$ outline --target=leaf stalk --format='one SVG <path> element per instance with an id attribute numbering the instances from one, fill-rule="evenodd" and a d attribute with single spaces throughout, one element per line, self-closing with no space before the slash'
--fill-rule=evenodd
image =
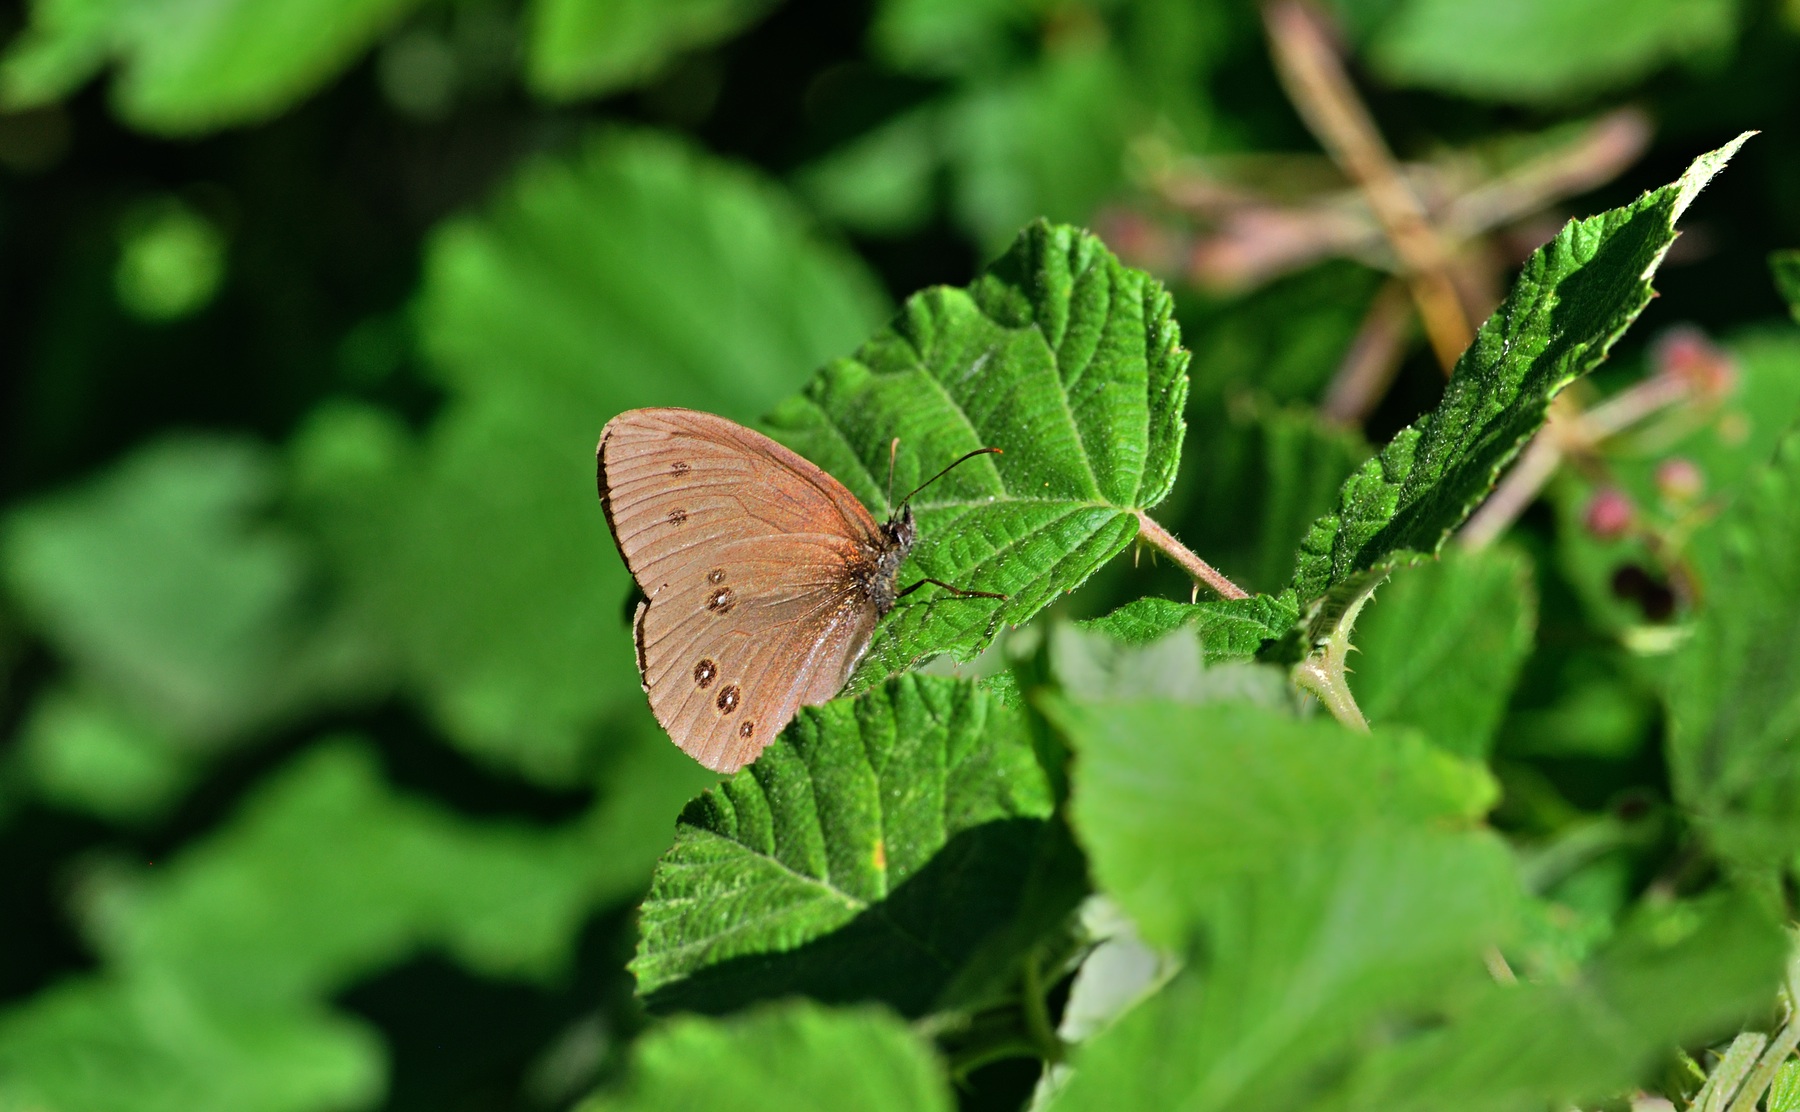
<path id="1" fill-rule="evenodd" d="M 1139 524 L 1139 537 L 1180 565 L 1198 584 L 1203 584 L 1225 599 L 1240 599 L 1249 597 L 1249 593 L 1237 585 L 1189 549 L 1157 522 L 1141 510 L 1136 512 Z"/>

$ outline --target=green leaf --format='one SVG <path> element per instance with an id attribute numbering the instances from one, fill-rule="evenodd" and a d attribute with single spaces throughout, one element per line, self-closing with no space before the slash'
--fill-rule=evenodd
<path id="1" fill-rule="evenodd" d="M 985 72 L 1013 58 L 1018 36 L 1036 31 L 1048 5 L 1038 0 L 1020 4 L 1012 0 L 886 0 L 879 4 L 869 33 L 871 50 L 887 64 L 905 72 L 937 77 Z"/>
<path id="2" fill-rule="evenodd" d="M 1722 61 L 1736 41 L 1740 6 L 1735 0 L 1584 0 L 1580 3 L 1560 3 L 1555 0 L 1517 0 L 1505 5 L 1470 4 L 1460 0 L 1403 0 L 1375 32 L 1367 50 L 1375 71 L 1388 80 L 1498 101 L 1538 105 L 1561 103 L 1630 85 L 1669 62 L 1702 59 Z"/>
<path id="3" fill-rule="evenodd" d="M 1359 651 L 1351 687 L 1371 724 L 1416 727 L 1433 742 L 1460 756 L 1482 759 L 1488 754 L 1517 676 L 1532 643 L 1536 612 L 1536 594 L 1530 564 L 1522 554 L 1500 548 L 1477 552 L 1450 550 L 1437 562 L 1402 570 L 1379 593 L 1358 620 L 1355 641 Z"/>
<path id="4" fill-rule="evenodd" d="M 319 1109 L 372 1107 L 380 1102 L 386 1081 L 380 1034 L 361 1021 L 316 1010 L 248 1012 L 190 996 L 181 986 L 146 977 L 122 981 L 86 978 L 64 981 L 0 1016 L 0 1107 L 27 1109 L 80 1109 L 86 1112 L 315 1112 Z"/>
<path id="5" fill-rule="evenodd" d="M 774 0 L 535 0 L 530 16 L 531 30 L 527 60 L 527 76 L 536 92 L 554 99 L 570 99 L 600 95 L 636 84 L 650 78 L 675 55 L 726 39 L 757 20 L 773 5 Z"/>
<path id="6" fill-rule="evenodd" d="M 136 127 L 164 134 L 191 134 L 270 119 L 340 73 L 422 0 L 230 0 L 201 4 L 162 0 L 34 0 L 29 27 L 0 60 L 0 104 L 15 110 L 65 98 L 110 61 L 121 67 L 112 92 L 119 113 Z"/>
<path id="7" fill-rule="evenodd" d="M 808 371 L 852 346 L 878 324 L 884 307 L 871 277 L 851 256 L 814 238 L 792 204 L 762 181 L 666 138 L 609 131 L 567 157 L 531 164 L 485 215 L 452 223 L 432 241 L 419 311 L 423 340 L 453 398 L 420 443 L 378 412 L 337 407 L 319 414 L 296 447 L 309 503 L 357 597 L 397 644 L 406 678 L 454 742 L 549 783 L 576 783 L 625 729 L 653 729 L 636 676 L 625 600 L 631 587 L 594 496 L 593 451 L 604 420 L 627 408 L 656 404 L 693 405 L 746 421 L 800 385 Z"/>
<path id="8" fill-rule="evenodd" d="M 1181 1108 L 1189 1112 L 1308 1107 L 1307 1092 L 1340 1070 L 1390 1022 L 1468 988 L 1482 973 L 1478 955 L 1503 934 L 1517 889 L 1508 854 L 1498 839 L 1474 834 L 1377 831 L 1364 826 L 1302 848 L 1289 846 L 1215 889 L 1192 964 L 1155 995 L 1076 1051 L 1069 1082 L 1049 1105 L 1050 1112 L 1134 1112 Z M 1174 867 L 1171 879 L 1211 884 L 1210 878 Z M 1183 858 L 1183 847 L 1165 843 L 1154 851 L 1173 860 Z"/>
<path id="9" fill-rule="evenodd" d="M 1783 1065 L 1777 1073 L 1768 1095 L 1766 1106 L 1767 1112 L 1800 1112 L 1800 1061 L 1789 1061 Z"/>
<path id="10" fill-rule="evenodd" d="M 870 1112 L 950 1112 L 956 1105 L 931 1046 L 890 1014 L 872 1008 L 828 1009 L 795 1000 L 725 1021 L 680 1017 L 650 1033 L 634 1047 L 629 1080 L 620 1093 L 601 1093 L 579 1107 L 579 1112 L 746 1112 L 839 1108 Z"/>
<path id="11" fill-rule="evenodd" d="M 1783 932 L 1752 902 L 1740 897 L 1643 911 L 1611 945 L 1569 984 L 1492 985 L 1464 1005 L 1449 1024 L 1378 1050 L 1356 1066 L 1337 1099 L 1320 1104 L 1321 1109 L 1365 1112 L 1424 1112 L 1452 1107 L 1463 1112 L 1522 1112 L 1595 1100 L 1644 1080 L 1670 1046 L 1691 1045 L 1718 1036 L 1770 1002 L 1788 950 Z"/>
<path id="12" fill-rule="evenodd" d="M 1195 703 L 1224 699 L 1246 700 L 1273 708 L 1287 707 L 1292 697 L 1284 669 L 1242 661 L 1220 662 L 1205 659 L 1201 638 L 1178 628 L 1151 642 L 1124 643 L 1097 629 L 1060 622 L 1051 627 L 1049 640 L 1051 671 L 1064 694 L 1080 700 L 1159 699 Z"/>
<path id="13" fill-rule="evenodd" d="M 1075 36 L 1036 64 L 972 86 L 944 109 L 944 142 L 953 165 L 952 208 L 960 222 L 985 246 L 998 246 L 1021 225 L 1035 218 L 1086 222 L 1123 180 L 1128 139 L 1149 127 L 1148 114 L 1135 89 L 1128 63 L 1107 48 L 1103 36 Z"/>
<path id="14" fill-rule="evenodd" d="M 1268 642 L 1279 640 L 1298 619 L 1298 609 L 1291 590 L 1279 595 L 1254 595 L 1244 599 L 1207 601 L 1191 604 L 1156 598 L 1137 599 L 1104 616 L 1082 623 L 1084 627 L 1098 631 L 1127 644 L 1144 644 L 1158 639 L 1178 628 L 1191 626 L 1199 637 L 1207 661 L 1251 659 Z"/>
<path id="15" fill-rule="evenodd" d="M 1675 237 L 1674 223 L 1748 136 L 1696 160 L 1678 182 L 1646 194 L 1634 203 L 1566 226 L 1553 241 L 1533 254 L 1504 304 L 1485 324 L 1459 362 L 1437 409 L 1406 429 L 1344 484 L 1337 511 L 1317 520 L 1303 544 L 1294 584 L 1308 611 L 1308 635 L 1315 642 L 1331 634 L 1347 606 L 1394 568 L 1434 554 L 1493 486 L 1500 472 L 1544 422 L 1551 397 L 1597 364 L 1652 297 L 1650 279 Z"/>
<path id="16" fill-rule="evenodd" d="M 55 688 L 41 695 L 19 730 L 19 751 L 37 794 L 59 806 L 86 811 L 116 821 L 136 821 L 159 815 L 173 804 L 196 776 L 199 753 L 127 712 L 91 690 Z"/>
<path id="17" fill-rule="evenodd" d="M 900 578 L 932 577 L 962 588 L 1006 593 L 1007 601 L 945 598 L 935 587 L 909 596 L 884 620 L 848 690 L 861 691 L 935 653 L 972 660 L 1002 624 L 1021 625 L 1130 544 L 1138 529 L 1137 513 L 1166 497 L 1179 462 L 1187 353 L 1181 349 L 1168 293 L 1151 277 L 1121 265 L 1095 237 L 1070 228 L 1039 223 L 1028 228 L 1010 250 L 967 289 L 936 288 L 911 297 L 895 320 L 851 357 L 827 365 L 800 396 L 783 404 L 770 419 L 780 439 L 836 475 L 867 505 L 884 508 L 890 439 L 901 440 L 896 485 L 906 490 L 965 452 L 987 445 L 1005 450 L 959 467 L 915 501 L 920 541 Z"/>
<path id="18" fill-rule="evenodd" d="M 1706 571 L 1710 601 L 1694 624 L 1691 638 L 1678 654 L 1668 675 L 1669 758 L 1677 799 L 1695 814 L 1713 847 L 1729 863 L 1760 879 L 1790 866 L 1800 847 L 1800 658 L 1792 649 L 1800 622 L 1800 435 L 1790 435 L 1778 446 L 1773 463 L 1752 478 L 1716 527 L 1720 538 L 1715 566 Z"/>
<path id="19" fill-rule="evenodd" d="M 933 216 L 935 180 L 943 161 L 941 111 L 938 105 L 928 105 L 898 116 L 802 168 L 795 177 L 796 188 L 819 210 L 843 225 L 868 235 L 894 236 L 914 232 Z"/>
<path id="20" fill-rule="evenodd" d="M 567 973 L 579 933 L 590 915 L 641 890 L 671 817 L 698 779 L 690 763 L 661 741 L 646 740 L 614 774 L 627 790 L 558 828 L 467 819 L 386 787 L 368 750 L 341 742 L 312 750 L 262 784 L 218 832 L 151 866 L 91 869 L 81 884 L 86 933 L 105 961 L 104 970 L 32 998 L 0 1018 L 0 1101 L 16 1093 L 51 1094 L 46 1106 L 106 1109 L 310 1109 L 365 1106 L 378 1097 L 384 1073 L 379 1041 L 367 1028 L 328 1011 L 326 1001 L 358 980 L 429 949 L 443 952 L 486 978 L 544 980 Z"/>
<path id="21" fill-rule="evenodd" d="M 1800 320 L 1800 250 L 1786 249 L 1773 252 L 1768 256 L 1773 279 L 1778 290 L 1796 320 Z"/>
<path id="22" fill-rule="evenodd" d="M 619 409 L 650 404 L 685 404 L 748 420 L 788 394 L 807 372 L 849 349 L 876 328 L 889 310 L 874 278 L 846 251 L 817 237 L 790 198 L 746 169 L 707 156 L 673 138 L 646 132 L 605 130 L 564 156 L 529 163 L 482 214 L 450 222 L 436 232 L 428 248 L 418 314 L 425 348 L 445 382 L 459 397 L 523 394 L 546 409 L 576 408 L 596 428 Z"/>
<path id="23" fill-rule="evenodd" d="M 897 116 L 802 169 L 800 185 L 831 217 L 868 234 L 888 234 L 908 230 L 930 214 L 940 174 L 948 180 L 950 213 L 984 250 L 1000 250 L 1021 226 L 1034 219 L 1086 223 L 1124 181 L 1128 141 L 1153 123 L 1129 64 L 1101 36 L 1083 30 L 1064 36 L 1040 58 L 996 63 L 944 97 Z M 955 66 L 953 51 L 938 57 Z"/>
<path id="24" fill-rule="evenodd" d="M 282 477 L 278 460 L 252 441 L 214 437 L 183 437 L 152 444 L 80 487 L 12 511 L 0 527 L 0 573 L 27 617 L 86 677 L 151 726 L 202 751 L 311 707 L 344 702 L 367 694 L 383 682 L 382 661 L 367 635 L 345 616 L 319 604 L 320 555 L 293 528 L 264 519 Z"/>
<path id="25" fill-rule="evenodd" d="M 1412 733 L 1355 734 L 1325 720 L 1299 720 L 1252 705 L 1224 702 L 1189 705 L 1165 701 L 1075 702 L 1051 696 L 1042 709 L 1070 739 L 1075 752 L 1072 820 L 1098 884 L 1132 916 L 1148 942 L 1178 947 L 1223 889 L 1282 854 L 1339 841 L 1347 832 L 1422 828 L 1472 822 L 1494 802 L 1495 786 L 1482 768 L 1453 759 Z"/>
<path id="26" fill-rule="evenodd" d="M 975 956 L 1014 917 L 1031 888 L 1035 861 L 1060 855 L 1049 784 L 1037 764 L 1025 714 L 965 682 L 905 676 L 860 698 L 807 709 L 755 764 L 690 804 L 640 910 L 642 939 L 632 968 L 650 1005 L 721 1011 L 769 996 L 800 993 L 829 1001 L 879 999 L 911 1016 L 953 1003 L 945 996 Z M 1083 894 L 1078 862 L 1061 881 L 1065 917 Z M 1015 957 L 984 952 L 985 962 Z"/>

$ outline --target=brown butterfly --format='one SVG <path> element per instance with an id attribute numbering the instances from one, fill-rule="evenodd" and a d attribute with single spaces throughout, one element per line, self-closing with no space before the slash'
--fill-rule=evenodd
<path id="1" fill-rule="evenodd" d="M 1005 595 L 961 589 L 928 577 L 897 591 L 897 571 L 918 537 L 910 497 L 963 461 L 1000 450 L 988 447 L 966 454 L 902 499 L 887 522 L 879 523 L 841 483 L 811 462 L 760 433 L 714 415 L 675 407 L 622 412 L 605 426 L 596 454 L 601 503 L 619 550 L 645 597 L 633 620 L 639 668 L 652 711 L 679 747 L 710 769 L 730 773 L 753 761 L 801 707 L 834 699 L 867 649 L 877 622 L 903 597 L 930 582 L 962 597 L 1006 599 Z"/>

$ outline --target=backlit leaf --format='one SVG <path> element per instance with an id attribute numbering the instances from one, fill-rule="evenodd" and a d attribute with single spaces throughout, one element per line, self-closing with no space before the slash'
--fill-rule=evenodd
<path id="1" fill-rule="evenodd" d="M 870 1112 L 950 1112 L 955 1106 L 941 1067 L 928 1044 L 891 1015 L 869 1008 L 831 1010 L 798 1001 L 765 1008 L 727 1021 L 680 1017 L 651 1033 L 634 1048 L 629 1079 L 619 1092 L 601 1093 L 579 1107 L 579 1112 L 686 1112 L 703 1107 L 711 1112 L 785 1112 L 790 1109 L 839 1108 Z"/>

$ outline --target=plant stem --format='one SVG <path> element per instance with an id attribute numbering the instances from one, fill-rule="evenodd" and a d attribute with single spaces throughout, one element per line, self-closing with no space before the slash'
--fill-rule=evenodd
<path id="1" fill-rule="evenodd" d="M 1440 364 L 1447 374 L 1473 339 L 1473 330 L 1450 272 L 1450 253 L 1388 149 L 1368 111 L 1356 93 L 1323 24 L 1323 18 L 1306 0 L 1276 0 L 1264 6 L 1264 17 L 1280 78 L 1298 112 L 1333 160 L 1360 187 L 1399 261 Z"/>
<path id="2" fill-rule="evenodd" d="M 1064 1058 L 1065 1048 L 1050 1019 L 1042 975 L 1038 967 L 1037 953 L 1033 950 L 1023 963 L 1022 1006 L 1027 1030 L 1038 1047 L 1040 1056 L 1050 1063 L 1060 1062 Z"/>
<path id="3" fill-rule="evenodd" d="M 1370 584 L 1346 608 L 1328 639 L 1315 647 L 1307 658 L 1294 666 L 1291 679 L 1299 687 L 1313 694 L 1342 725 L 1362 733 L 1368 733 L 1370 728 L 1349 687 L 1347 676 L 1347 657 L 1353 647 L 1350 640 L 1351 631 L 1361 610 L 1372 597 L 1377 584 Z"/>
<path id="4" fill-rule="evenodd" d="M 1238 586 L 1186 547 L 1156 521 L 1140 510 L 1136 513 L 1139 523 L 1139 536 L 1154 548 L 1171 558 L 1198 582 L 1204 584 L 1225 599 L 1240 599 L 1249 597 L 1249 593 Z"/>
<path id="5" fill-rule="evenodd" d="M 1729 1112 L 1755 1112 L 1756 1104 L 1770 1088 L 1783 1064 L 1793 1055 L 1800 1042 L 1800 1004 L 1795 998 L 1794 967 L 1790 961 L 1789 979 L 1784 991 L 1788 1012 L 1784 1024 L 1771 1041 L 1746 1078 L 1729 1108 Z"/>

